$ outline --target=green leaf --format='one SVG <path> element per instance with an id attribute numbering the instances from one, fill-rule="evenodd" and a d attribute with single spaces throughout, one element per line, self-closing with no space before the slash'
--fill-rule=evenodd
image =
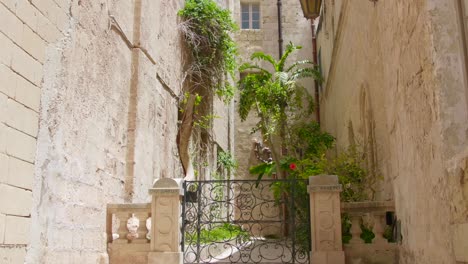
<path id="1" fill-rule="evenodd" d="M 238 82 L 238 89 L 240 92 L 238 112 L 242 121 L 245 121 L 250 112 L 255 112 L 260 122 L 252 129 L 261 132 L 264 139 L 271 135 L 277 135 L 284 137 L 289 133 L 288 128 L 292 122 L 310 114 L 310 110 L 313 109 L 313 99 L 303 87 L 298 82 L 300 79 L 310 77 L 319 78 L 318 68 L 300 68 L 299 65 L 312 65 L 309 60 L 300 60 L 296 62 L 286 71 L 283 69 L 289 55 L 302 47 L 289 43 L 284 54 L 280 60 L 275 61 L 272 55 L 265 54 L 261 52 L 256 52 L 252 54 L 251 59 L 257 61 L 265 61 L 274 65 L 274 71 L 269 71 L 254 63 L 245 63 L 239 69 L 244 72 L 252 72 Z M 288 139 L 284 138 L 281 141 Z"/>
<path id="2" fill-rule="evenodd" d="M 298 50 L 302 49 L 302 46 L 295 46 L 291 41 L 286 47 L 285 53 L 283 55 L 277 64 L 276 63 L 275 70 L 278 71 L 282 71 L 284 70 L 284 66 L 290 54 L 295 51 Z"/>
<path id="3" fill-rule="evenodd" d="M 234 90 L 227 83 L 227 74 L 233 76 L 237 68 L 237 58 L 238 52 L 236 44 L 232 37 L 232 33 L 237 30 L 237 26 L 231 15 L 229 10 L 221 8 L 214 0 L 186 0 L 184 8 L 180 9 L 178 14 L 183 20 L 179 27 L 182 34 L 191 54 L 192 59 L 187 61 L 187 67 L 189 76 L 188 80 L 192 80 L 194 89 L 203 90 L 203 94 L 216 93 L 224 102 L 228 103 L 232 98 L 234 94 Z"/>
<path id="4" fill-rule="evenodd" d="M 274 163 L 261 163 L 261 164 L 254 166 L 252 166 L 249 170 L 250 173 L 255 175 L 256 174 L 267 174 L 271 173 L 272 169 L 273 167 L 274 169 Z"/>
<path id="5" fill-rule="evenodd" d="M 253 60 L 262 60 L 268 62 L 274 66 L 276 65 L 276 63 L 274 59 L 271 55 L 266 54 L 262 52 L 255 52 L 251 55 L 250 59 Z"/>
<path id="6" fill-rule="evenodd" d="M 301 65 L 314 65 L 314 63 L 312 61 L 308 60 L 300 60 L 302 61 L 298 61 L 292 64 L 286 71 L 287 72 L 289 72 L 295 68 Z"/>
<path id="7" fill-rule="evenodd" d="M 271 73 L 267 70 L 257 65 L 255 65 L 248 63 L 243 63 L 239 68 L 239 72 L 247 72 L 251 71 L 253 75 L 254 74 L 258 74 L 256 72 L 260 71 L 261 72 L 268 75 L 271 75 Z"/>
<path id="8" fill-rule="evenodd" d="M 258 165 L 254 166 L 249 169 L 249 171 L 251 174 L 258 175 L 256 183 L 256 186 L 257 188 L 264 175 L 268 175 L 271 176 L 274 170 L 275 166 L 276 165 L 272 162 L 273 163 L 262 163 Z"/>
<path id="9" fill-rule="evenodd" d="M 279 84 L 283 84 L 283 85 L 287 83 L 289 78 L 288 74 L 285 72 L 277 72 L 274 74 L 274 78 L 278 80 L 281 83 Z"/>

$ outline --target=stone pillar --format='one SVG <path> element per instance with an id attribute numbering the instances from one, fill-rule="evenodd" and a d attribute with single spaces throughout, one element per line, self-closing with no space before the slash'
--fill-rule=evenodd
<path id="1" fill-rule="evenodd" d="M 180 182 L 173 179 L 164 178 L 156 180 L 153 186 L 148 192 L 152 195 L 151 210 L 152 219 L 151 228 L 151 242 L 150 249 L 151 251 L 148 255 L 148 263 L 151 264 L 183 264 L 183 252 L 181 252 L 180 241 L 181 237 L 180 232 L 180 218 L 181 214 L 180 203 L 181 187 Z"/>
<path id="2" fill-rule="evenodd" d="M 311 238 L 312 240 L 311 263 L 318 264 L 345 264 L 345 257 L 342 245 L 341 219 L 340 208 L 340 193 L 342 188 L 338 181 L 337 175 L 318 175 L 309 177 L 309 184 L 308 191 L 310 195 Z"/>

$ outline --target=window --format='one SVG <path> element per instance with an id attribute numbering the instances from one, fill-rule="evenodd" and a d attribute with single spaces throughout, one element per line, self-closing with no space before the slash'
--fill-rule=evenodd
<path id="1" fill-rule="evenodd" d="M 244 29 L 260 29 L 260 7 L 259 3 L 241 3 L 241 28 Z"/>

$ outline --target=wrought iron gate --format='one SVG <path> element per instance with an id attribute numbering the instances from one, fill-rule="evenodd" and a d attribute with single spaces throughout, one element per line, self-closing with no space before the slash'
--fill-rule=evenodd
<path id="1" fill-rule="evenodd" d="M 184 252 L 184 263 L 267 263 L 271 264 L 288 263 L 309 263 L 310 242 L 309 203 L 306 180 L 264 180 L 260 181 L 250 180 L 216 180 L 212 181 L 185 181 L 184 186 L 184 199 L 182 205 L 182 248 Z"/>

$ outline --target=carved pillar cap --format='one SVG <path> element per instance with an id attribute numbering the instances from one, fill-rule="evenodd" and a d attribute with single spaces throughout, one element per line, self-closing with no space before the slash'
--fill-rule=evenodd
<path id="1" fill-rule="evenodd" d="M 309 183 L 308 192 L 340 192 L 342 191 L 342 187 L 338 180 L 338 176 L 334 175 L 318 175 L 316 176 L 310 176 L 309 179 Z"/>
<path id="2" fill-rule="evenodd" d="M 153 195 L 154 194 L 159 193 L 172 194 L 176 194 L 183 195 L 183 187 L 182 189 L 183 179 L 181 178 L 176 179 L 166 178 L 162 178 L 160 179 L 156 179 L 153 184 L 153 188 L 149 189 L 149 194 Z"/>

